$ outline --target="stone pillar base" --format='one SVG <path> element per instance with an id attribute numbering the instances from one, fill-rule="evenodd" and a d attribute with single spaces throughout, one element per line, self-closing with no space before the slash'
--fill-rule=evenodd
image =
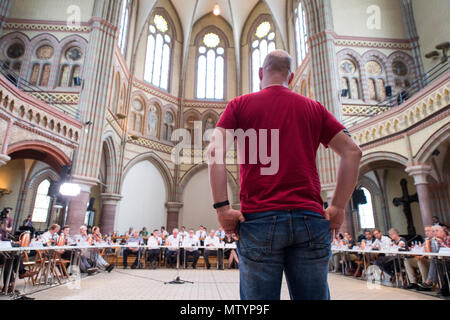
<path id="1" fill-rule="evenodd" d="M 116 211 L 118 202 L 121 200 L 122 196 L 117 194 L 101 194 L 102 205 L 100 222 L 101 232 L 104 234 L 109 234 L 114 232 L 114 227 Z"/>
<path id="2" fill-rule="evenodd" d="M 182 203 L 171 202 L 167 202 L 169 203 L 166 203 L 167 213 L 167 227 L 166 229 L 170 234 L 174 228 L 178 228 L 179 220 L 179 212 L 183 205 Z"/>
<path id="3" fill-rule="evenodd" d="M 68 225 L 74 233 L 78 233 L 78 231 L 81 225 L 84 225 L 85 218 L 89 200 L 90 198 L 90 192 L 91 186 L 85 185 L 80 185 L 81 189 L 80 194 L 76 197 L 74 197 L 69 200 L 69 206 L 67 215 L 66 220 L 66 225 Z"/>
<path id="4" fill-rule="evenodd" d="M 7 162 L 8 162 L 12 159 L 7 155 L 3 154 L 0 154 L 0 167 L 1 167 L 7 164 Z"/>

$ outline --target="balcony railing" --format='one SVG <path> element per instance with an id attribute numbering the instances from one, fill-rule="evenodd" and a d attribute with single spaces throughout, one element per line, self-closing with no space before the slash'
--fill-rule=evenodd
<path id="1" fill-rule="evenodd" d="M 10 82 L 15 86 L 28 94 L 41 101 L 78 120 L 79 120 L 78 103 L 79 94 L 68 93 L 50 92 L 46 91 L 39 87 L 32 84 L 25 79 L 21 77 L 4 62 L 0 60 L 0 73 Z"/>
<path id="2" fill-rule="evenodd" d="M 433 81 L 445 73 L 450 69 L 450 61 L 446 60 L 432 68 L 431 70 L 415 81 L 408 87 L 404 88 L 397 94 L 387 98 L 387 99 L 377 105 L 378 108 L 392 108 L 400 105 L 406 101 Z M 376 116 L 376 113 L 372 114 Z"/>

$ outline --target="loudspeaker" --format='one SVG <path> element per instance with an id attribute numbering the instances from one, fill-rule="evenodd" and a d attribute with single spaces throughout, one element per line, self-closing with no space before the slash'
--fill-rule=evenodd
<path id="1" fill-rule="evenodd" d="M 387 98 L 388 97 L 392 97 L 392 88 L 391 86 L 386 86 L 385 88 Z"/>
<path id="2" fill-rule="evenodd" d="M 89 204 L 87 210 L 88 211 L 94 211 L 94 207 L 95 199 L 93 196 L 92 198 L 90 198 Z"/>
<path id="3" fill-rule="evenodd" d="M 76 86 L 81 86 L 81 78 L 79 77 L 74 77 L 73 79 L 75 87 Z"/>
<path id="4" fill-rule="evenodd" d="M 349 92 L 349 90 L 347 89 L 343 89 L 341 93 L 341 97 L 347 97 Z"/>
<path id="5" fill-rule="evenodd" d="M 59 193 L 59 189 L 60 185 L 59 182 L 53 181 L 51 181 L 48 191 L 48 196 L 53 198 L 57 197 Z"/>
<path id="6" fill-rule="evenodd" d="M 367 199 L 364 194 L 364 191 L 360 189 L 356 190 L 355 190 L 352 196 L 354 209 L 357 209 L 359 205 L 366 204 L 367 204 Z"/>

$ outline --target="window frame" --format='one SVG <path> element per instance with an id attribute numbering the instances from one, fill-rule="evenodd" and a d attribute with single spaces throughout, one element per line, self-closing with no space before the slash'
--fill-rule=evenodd
<path id="1" fill-rule="evenodd" d="M 208 26 L 199 32 L 196 37 L 194 43 L 196 52 L 195 57 L 195 75 L 194 96 L 196 100 L 205 101 L 226 101 L 228 94 L 227 96 L 228 64 L 228 57 L 227 52 L 229 47 L 229 43 L 228 39 L 224 33 L 218 28 L 213 26 Z M 219 45 L 215 48 L 215 52 L 220 47 L 224 48 L 224 53 L 221 55 L 224 59 L 223 82 L 223 99 L 210 98 L 206 98 L 206 92 L 207 90 L 205 86 L 205 98 L 199 98 L 197 92 L 198 94 L 199 68 L 199 58 L 204 55 L 207 59 L 207 52 L 212 49 L 207 47 L 203 42 L 204 36 L 210 33 L 214 33 L 219 37 L 221 41 Z M 199 51 L 199 47 L 206 47 L 206 51 L 203 55 Z M 216 52 L 216 60 L 218 56 Z M 215 88 L 214 91 L 215 94 Z"/>
<path id="2" fill-rule="evenodd" d="M 253 80 L 253 69 L 254 65 L 253 58 L 253 53 L 255 48 L 252 46 L 254 41 L 257 40 L 261 41 L 264 39 L 266 39 L 271 32 L 270 31 L 266 37 L 260 39 L 256 37 L 255 33 L 257 29 L 262 23 L 266 21 L 270 23 L 272 28 L 275 35 L 273 41 L 275 44 L 275 49 L 277 48 L 277 44 L 278 34 L 276 26 L 272 18 L 269 14 L 262 14 L 256 19 L 250 29 L 248 36 L 249 58 L 250 63 L 249 64 L 249 74 L 250 78 L 249 85 L 250 83 L 249 90 L 252 93 L 254 93 L 253 88 L 254 85 Z"/>
<path id="3" fill-rule="evenodd" d="M 294 6 L 293 7 L 293 19 L 294 37 L 296 57 L 297 65 L 297 69 L 301 66 L 308 56 L 309 54 L 309 48 L 308 43 L 309 39 L 307 21 L 306 8 L 302 0 L 293 2 Z M 302 48 L 301 45 L 302 42 L 298 43 L 299 39 L 302 35 L 301 36 L 299 28 L 297 28 L 297 18 L 300 22 L 300 16 L 298 10 L 301 4 L 303 16 L 303 25 L 305 32 L 303 35 L 303 38 L 305 50 L 305 56 L 300 60 L 300 56 L 301 52 L 298 51 L 298 47 Z"/>
<path id="4" fill-rule="evenodd" d="M 151 85 L 160 90 L 167 92 L 171 92 L 171 84 L 173 68 L 172 69 L 174 58 L 174 43 L 176 40 L 176 30 L 174 25 L 168 13 L 164 9 L 160 8 L 156 8 L 152 13 L 147 21 L 146 26 L 146 39 L 145 54 L 144 71 L 143 78 L 144 82 Z M 149 38 L 151 34 L 150 30 L 150 26 L 154 24 L 154 19 L 156 15 L 160 15 L 164 18 L 168 25 L 168 29 L 165 33 L 161 33 L 156 27 L 155 37 L 155 45 L 156 43 L 156 36 L 159 32 L 163 37 L 163 50 L 164 48 L 164 44 L 168 43 L 164 40 L 164 35 L 168 35 L 171 39 L 168 44 L 170 57 L 169 58 L 168 72 L 167 79 L 167 89 L 165 89 L 160 86 L 153 84 L 153 70 L 152 73 L 152 80 L 148 81 L 145 77 L 146 73 L 148 53 L 148 44 Z M 163 54 L 161 60 L 161 70 L 163 65 Z M 160 75 L 160 83 L 161 85 L 162 72 Z M 154 68 L 155 60 L 153 56 L 153 66 Z M 156 45 L 155 46 L 156 51 Z"/>

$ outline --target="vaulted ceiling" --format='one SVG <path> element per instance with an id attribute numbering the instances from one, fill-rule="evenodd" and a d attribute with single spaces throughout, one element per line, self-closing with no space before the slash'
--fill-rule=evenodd
<path id="1" fill-rule="evenodd" d="M 239 42 L 243 28 L 248 17 L 255 6 L 261 1 L 265 2 L 270 10 L 285 43 L 287 38 L 286 29 L 286 7 L 289 0 L 169 0 L 176 10 L 181 21 L 185 42 L 189 41 L 192 28 L 195 23 L 204 16 L 212 12 L 215 5 L 218 4 L 221 9 L 221 16 L 232 26 L 236 43 L 240 43 Z M 145 25 L 145 22 L 158 0 L 138 0 L 138 13 L 136 29 L 139 33 Z"/>

